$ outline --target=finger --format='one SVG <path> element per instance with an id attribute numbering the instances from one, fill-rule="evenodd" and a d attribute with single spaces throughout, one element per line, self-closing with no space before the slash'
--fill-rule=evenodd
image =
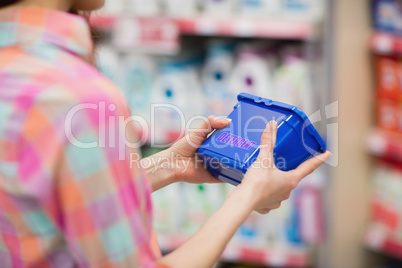
<path id="1" fill-rule="evenodd" d="M 187 142 L 188 143 L 194 147 L 197 147 L 201 145 L 206 139 L 211 132 L 215 129 L 219 129 L 225 127 L 231 123 L 231 119 L 225 119 L 219 118 L 215 116 L 210 116 L 202 122 L 199 126 L 195 128 L 190 130 L 188 134 L 186 136 L 183 142 Z"/>
<path id="2" fill-rule="evenodd" d="M 276 141 L 277 129 L 277 122 L 275 121 L 270 121 L 265 128 L 261 138 L 260 147 L 259 158 L 266 158 L 273 159 L 273 152 Z"/>
<path id="3" fill-rule="evenodd" d="M 272 209 L 276 209 L 280 208 L 281 204 L 281 202 L 280 202 L 276 203 L 276 204 L 272 206 Z"/>
<path id="4" fill-rule="evenodd" d="M 305 177 L 310 174 L 327 160 L 333 155 L 330 151 L 326 151 L 325 153 L 321 154 L 310 159 L 301 164 L 298 168 L 293 171 L 298 175 L 299 181 Z"/>
<path id="5" fill-rule="evenodd" d="M 272 210 L 270 209 L 261 209 L 256 211 L 259 213 L 262 214 L 267 214 Z"/>
<path id="6" fill-rule="evenodd" d="M 212 129 L 221 129 L 227 126 L 231 123 L 232 119 L 228 118 L 221 118 L 214 116 L 213 118 L 209 117 L 208 119 L 211 125 Z"/>
<path id="7" fill-rule="evenodd" d="M 194 129 L 189 133 L 191 139 L 192 138 L 199 138 L 206 139 L 209 133 L 213 131 L 215 129 L 220 129 L 225 127 L 231 123 L 231 119 L 225 119 L 214 116 L 210 116 L 202 122 L 198 127 Z"/>

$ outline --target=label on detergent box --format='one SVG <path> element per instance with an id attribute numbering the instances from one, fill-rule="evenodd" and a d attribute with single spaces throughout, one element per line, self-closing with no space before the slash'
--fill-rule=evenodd
<path id="1" fill-rule="evenodd" d="M 227 133 L 228 132 L 222 132 L 216 140 L 226 144 L 234 146 L 239 148 L 248 150 L 248 149 L 252 148 L 252 146 L 256 144 L 256 143 L 247 139 L 239 137 L 235 135 Z"/>

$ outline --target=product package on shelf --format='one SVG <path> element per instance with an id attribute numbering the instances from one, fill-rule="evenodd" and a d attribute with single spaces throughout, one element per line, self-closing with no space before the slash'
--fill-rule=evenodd
<path id="1" fill-rule="evenodd" d="M 153 116 L 154 124 L 155 141 L 158 143 L 169 143 L 174 141 L 179 137 L 173 138 L 169 138 L 169 133 L 175 134 L 180 133 L 184 130 L 187 120 L 195 116 L 199 116 L 203 114 L 204 108 L 203 92 L 199 80 L 199 66 L 201 60 L 197 54 L 194 54 L 189 57 L 175 59 L 171 58 L 163 60 L 159 65 L 158 75 L 155 81 L 152 91 L 152 103 L 155 107 Z"/>
<path id="2" fill-rule="evenodd" d="M 273 48 L 271 44 L 263 43 L 257 42 L 259 43 L 245 44 L 240 45 L 237 52 L 237 62 L 230 77 L 229 84 L 231 91 L 237 93 L 244 92 L 266 98 L 274 99 L 275 91 L 272 74 L 276 66 L 276 60 L 274 54 Z"/>
<path id="3" fill-rule="evenodd" d="M 110 80 L 122 90 L 122 80 L 123 82 L 122 72 L 123 70 L 120 63 L 121 58 L 117 51 L 108 43 L 101 43 L 97 44 L 96 51 L 96 64 L 98 69 L 102 72 L 104 76 Z"/>
<path id="4" fill-rule="evenodd" d="M 377 123 L 379 127 L 383 129 L 402 133 L 402 61 L 396 57 L 376 55 L 375 57 L 375 61 L 377 96 L 376 100 L 377 118 Z"/>
<path id="5" fill-rule="evenodd" d="M 126 0 L 116 0 L 112 1 L 104 1 L 104 4 L 103 7 L 99 10 L 95 12 L 99 15 L 113 16 L 122 14 L 126 12 L 127 5 L 126 4 Z"/>
<path id="6" fill-rule="evenodd" d="M 233 15 L 236 2 L 236 0 L 204 0 L 200 2 L 204 14 L 215 16 L 228 16 Z"/>
<path id="7" fill-rule="evenodd" d="M 306 17 L 315 19 L 318 18 L 322 18 L 322 17 L 324 13 L 324 7 L 325 1 L 323 0 L 282 0 L 282 8 L 283 16 L 293 17 L 296 18 L 306 18 Z"/>
<path id="8" fill-rule="evenodd" d="M 386 56 L 377 55 L 375 63 L 376 63 L 376 68 L 377 76 L 376 74 L 377 84 L 378 90 L 382 93 L 388 95 L 390 98 L 397 97 L 398 93 L 402 95 L 402 64 L 401 60 L 396 57 Z"/>
<path id="9" fill-rule="evenodd" d="M 218 184 L 185 184 L 184 186 L 182 195 L 183 195 L 185 207 L 183 212 L 184 214 L 183 229 L 182 229 L 185 234 L 190 235 L 194 233 L 216 212 L 218 208 L 222 205 L 225 198 L 223 194 L 223 186 Z"/>
<path id="10" fill-rule="evenodd" d="M 131 110 L 133 114 L 139 115 L 149 123 L 150 122 L 152 87 L 157 76 L 156 71 L 156 61 L 153 57 L 141 55 L 133 54 L 125 57 L 122 62 L 123 69 L 123 89 Z"/>
<path id="11" fill-rule="evenodd" d="M 369 247 L 384 253 L 392 255 L 402 260 L 402 166 L 398 164 L 386 162 L 380 162 L 373 176 L 373 190 L 371 219 L 366 236 L 366 242 Z"/>
<path id="12" fill-rule="evenodd" d="M 299 47 L 287 47 L 282 53 L 281 65 L 275 70 L 274 77 L 274 83 L 275 93 L 273 98 L 277 101 L 284 102 L 296 106 L 304 111 L 308 116 L 312 111 L 312 104 L 314 96 L 313 95 L 309 71 L 309 67 L 307 62 L 303 57 Z"/>
<path id="13" fill-rule="evenodd" d="M 238 1 L 239 5 L 238 8 L 241 15 L 252 17 L 264 17 L 268 15 L 274 16 L 279 14 L 278 13 L 280 12 L 281 8 L 281 0 L 240 0 Z"/>
<path id="14" fill-rule="evenodd" d="M 158 15 L 161 13 L 160 6 L 160 0 L 148 0 L 144 1 L 140 0 L 125 0 L 127 4 L 128 11 L 129 11 L 137 15 L 144 16 L 153 16 Z"/>
<path id="15" fill-rule="evenodd" d="M 235 59 L 234 49 L 236 44 L 232 41 L 213 40 L 208 43 L 204 67 L 202 73 L 202 81 L 206 102 L 206 115 L 210 114 L 217 115 L 227 115 L 232 109 L 232 104 L 236 99 L 236 95 L 228 84 L 230 73 L 231 75 Z"/>
<path id="16" fill-rule="evenodd" d="M 380 31 L 387 32 L 398 35 L 402 35 L 402 4 L 400 0 L 372 0 L 372 12 L 373 24 L 374 28 Z"/>
<path id="17" fill-rule="evenodd" d="M 186 186 L 182 183 L 175 183 L 177 184 L 172 184 L 162 189 L 158 190 L 157 194 L 152 195 L 152 198 L 154 210 L 153 214 L 154 218 L 154 226 L 156 230 L 159 234 L 176 233 L 180 231 L 183 224 L 184 216 L 184 210 L 182 196 L 183 188 Z"/>
<path id="18" fill-rule="evenodd" d="M 184 0 L 186 1 L 180 0 L 163 0 L 164 5 L 165 9 L 165 13 L 168 15 L 175 16 L 191 16 L 195 15 L 199 12 L 198 9 L 198 1 L 196 0 Z"/>

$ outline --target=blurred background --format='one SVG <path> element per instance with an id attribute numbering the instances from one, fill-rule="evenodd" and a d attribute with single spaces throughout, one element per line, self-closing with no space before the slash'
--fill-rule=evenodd
<path id="1" fill-rule="evenodd" d="M 178 111 L 170 109 L 151 109 L 151 103 L 167 103 L 179 106 L 186 120 L 195 115 L 228 115 L 237 101 L 237 93 L 245 92 L 298 106 L 306 113 L 324 138 L 333 155 L 329 163 L 303 181 L 281 208 L 263 216 L 253 213 L 239 230 L 226 249 L 216 267 L 285 267 L 384 268 L 402 267 L 402 60 L 402 0 L 118 0 L 106 0 L 106 7 L 92 15 L 91 22 L 96 31 L 97 63 L 100 70 L 119 87 L 129 103 L 133 114 L 141 116 L 152 128 L 138 126 L 138 135 L 144 142 L 142 149 L 143 157 L 158 152 L 182 136 L 179 130 L 181 123 Z M 166 253 L 176 248 L 201 226 L 218 208 L 232 189 L 231 185 L 199 185 L 175 184 L 153 194 L 155 226 L 162 251 Z"/>

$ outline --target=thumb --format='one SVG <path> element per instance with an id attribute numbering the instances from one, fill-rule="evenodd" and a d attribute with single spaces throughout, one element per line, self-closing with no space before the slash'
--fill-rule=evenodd
<path id="1" fill-rule="evenodd" d="M 276 141 L 277 129 L 277 122 L 275 121 L 270 121 L 266 126 L 262 135 L 260 145 L 260 151 L 258 157 L 260 159 L 267 158 L 272 160 L 273 158 L 273 152 L 275 145 Z"/>
<path id="2" fill-rule="evenodd" d="M 180 148 L 188 148 L 189 145 L 193 149 L 197 149 L 207 138 L 210 133 L 215 129 L 219 129 L 223 128 L 227 126 L 231 123 L 231 119 L 224 119 L 214 116 L 210 116 L 202 122 L 197 128 L 190 129 L 186 136 L 178 141 L 175 145 Z"/>
<path id="3" fill-rule="evenodd" d="M 194 143 L 198 146 L 202 144 L 207 138 L 210 133 L 215 129 L 221 129 L 225 127 L 231 123 L 231 119 L 227 118 L 221 118 L 214 116 L 210 116 L 205 120 L 196 128 L 189 131 L 188 136 L 190 143 Z"/>

